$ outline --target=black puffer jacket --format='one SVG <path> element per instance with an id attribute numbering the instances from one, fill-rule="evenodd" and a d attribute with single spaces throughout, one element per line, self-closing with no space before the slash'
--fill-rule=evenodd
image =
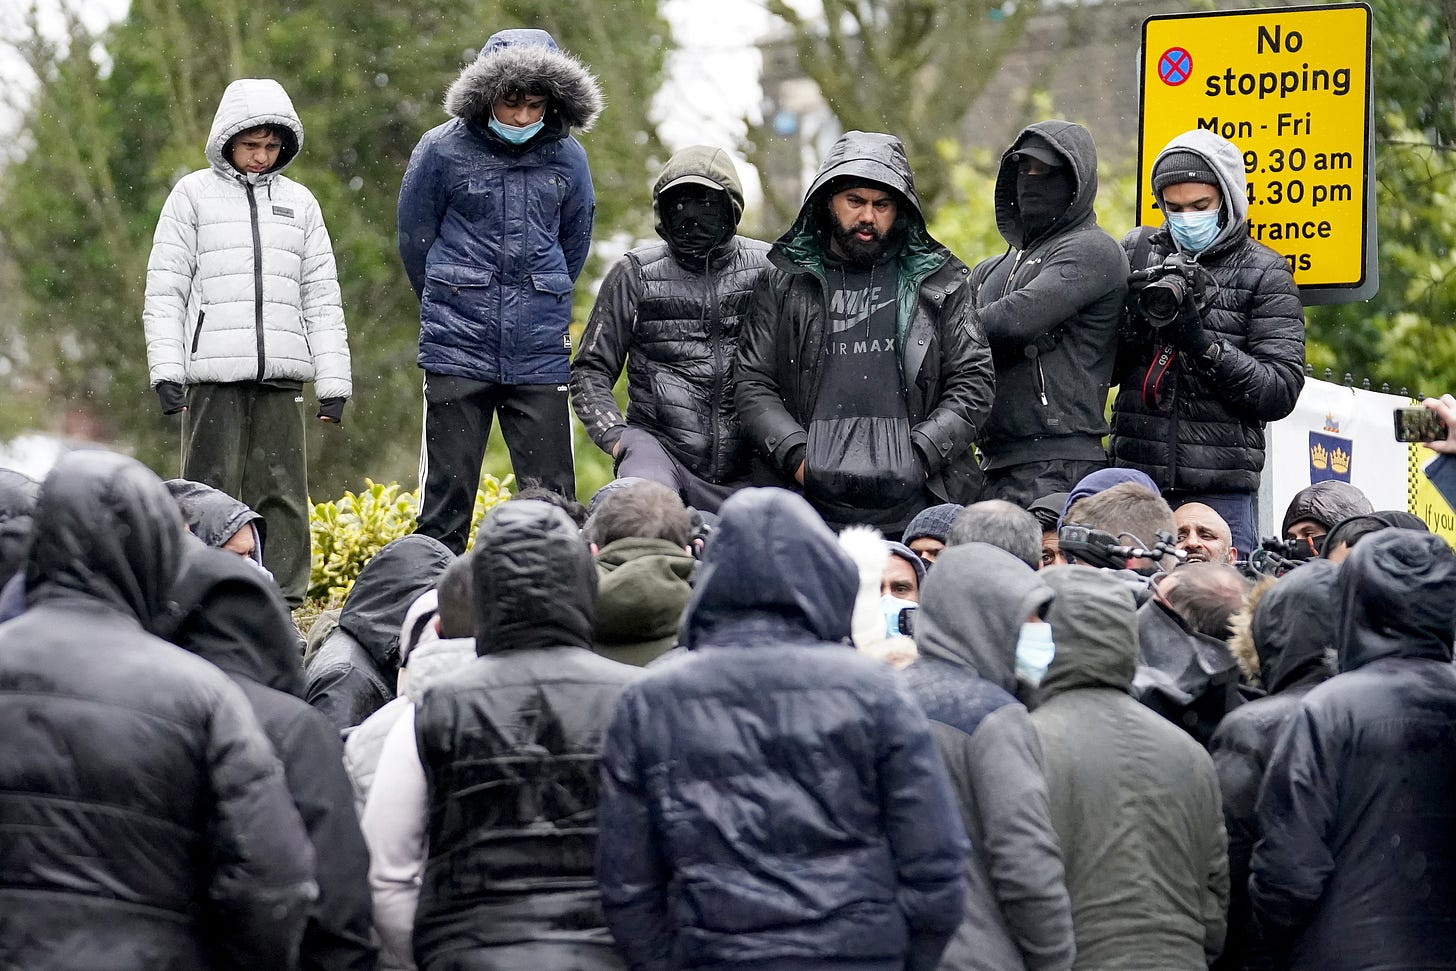
<path id="1" fill-rule="evenodd" d="M 1197 257 L 1215 284 L 1201 318 L 1207 334 L 1222 344 L 1222 357 L 1211 366 L 1193 362 L 1182 352 L 1164 358 L 1164 347 L 1140 317 L 1127 317 L 1114 378 L 1121 386 L 1113 406 L 1111 458 L 1114 465 L 1142 469 L 1165 491 L 1257 491 L 1265 457 L 1264 423 L 1282 418 L 1292 412 L 1304 382 L 1304 317 L 1298 292 L 1284 257 L 1248 236 L 1244 162 L 1232 144 L 1205 131 L 1195 131 L 1175 139 L 1166 150 L 1190 150 L 1204 156 L 1219 178 L 1226 220 L 1217 239 Z M 1167 230 L 1142 227 L 1123 239 L 1134 271 L 1163 262 L 1176 249 Z M 1138 246 L 1145 235 L 1150 245 Z"/>
<path id="2" fill-rule="evenodd" d="M 1128 261 L 1117 241 L 1098 225 L 1094 207 L 1098 188 L 1096 148 L 1088 130 L 1066 121 L 1044 121 L 1026 128 L 1003 156 L 995 187 L 997 228 L 1013 249 L 977 264 L 970 275 L 977 311 L 995 357 L 996 402 L 979 443 L 991 469 L 1050 459 L 1106 460 L 1100 439 L 1108 433 L 1104 410 L 1116 351 L 1116 334 L 1126 292 Z M 1076 185 L 1071 205 L 1040 237 L 1028 240 L 1017 204 L 1017 148 L 1032 134 L 1047 140 L 1061 153 Z"/>
<path id="3" fill-rule="evenodd" d="M 1214 967 L 1216 971 L 1237 971 L 1273 968 L 1268 954 L 1251 933 L 1248 886 L 1250 856 L 1260 836 L 1254 808 L 1273 751 L 1285 724 L 1298 710 L 1304 695 L 1333 674 L 1330 647 L 1334 641 L 1338 615 L 1335 593 L 1336 564 L 1314 559 L 1275 583 L 1256 605 L 1249 630 L 1267 696 L 1248 703 L 1227 715 L 1209 742 L 1223 797 L 1225 824 L 1229 839 L 1230 887 L 1229 923 L 1224 952 Z"/>
<path id="4" fill-rule="evenodd" d="M 852 131 L 841 138 L 824 160 L 794 224 L 770 250 L 771 268 L 765 272 L 755 292 L 739 349 L 736 401 L 740 417 L 749 436 L 777 474 L 792 482 L 795 458 L 808 443 L 807 425 L 813 417 L 824 356 L 826 306 L 825 243 L 820 219 L 832 181 L 844 175 L 867 179 L 894 189 L 906 203 L 906 240 L 898 258 L 898 356 L 913 444 L 928 464 L 926 487 L 941 500 L 965 503 L 978 499 L 982 480 L 971 449 L 991 408 L 995 381 L 990 351 L 974 309 L 967 267 L 927 233 L 903 145 L 892 136 Z"/>
<path id="5" fill-rule="evenodd" d="M 62 458 L 46 479 L 35 514 L 36 535 L 25 571 L 30 609 L 0 629 L 0 931 L 0 967 L 173 971 L 228 968 L 293 968 L 312 893 L 313 854 L 278 763 L 243 694 L 220 670 L 147 632 L 162 627 L 185 532 L 172 499 L 158 478 L 132 459 L 99 451 L 76 451 Z"/>
<path id="6" fill-rule="evenodd" d="M 740 332 L 754 286 L 767 265 L 768 243 L 735 235 L 705 262 L 677 256 L 660 211 L 663 188 L 682 178 L 704 179 L 722 187 L 739 217 L 743 206 L 742 191 L 730 159 L 722 150 L 694 146 L 674 155 L 653 186 L 658 232 L 666 242 L 631 250 L 612 267 L 603 281 L 572 366 L 572 403 L 585 428 L 602 451 L 610 453 L 628 426 L 645 429 L 693 473 L 715 484 L 740 480 L 747 476 L 751 445 L 740 429 L 734 402 L 732 372 Z M 624 419 L 611 391 L 625 364 L 628 378 L 628 409 Z"/>
<path id="7" fill-rule="evenodd" d="M 207 546 L 219 549 L 242 527 L 251 523 L 258 534 L 253 559 L 261 565 L 263 548 L 266 538 L 266 523 L 262 516 L 240 501 L 222 491 L 205 484 L 184 479 L 171 479 L 165 483 L 175 500 L 190 531 Z"/>
<path id="8" fill-rule="evenodd" d="M 473 556 L 477 660 L 427 690 L 415 713 L 416 742 L 429 787 L 428 848 L 412 939 L 419 968 L 570 968 L 579 971 L 615 971 L 624 967 L 607 930 L 593 869 L 597 840 L 598 755 L 619 694 L 640 671 L 590 652 L 596 574 L 589 551 L 566 513 L 546 503 L 526 499 L 494 507 L 481 525 Z"/>
<path id="9" fill-rule="evenodd" d="M 13 470 L 0 468 L 0 587 L 4 587 L 7 582 L 22 569 L 29 548 L 33 513 L 39 484 L 26 475 Z"/>
<path id="10" fill-rule="evenodd" d="M 738 492 L 726 502 L 682 626 L 682 655 L 654 665 L 624 693 L 602 754 L 601 831 L 598 875 L 613 934 L 634 971 L 693 969 L 773 971 L 931 971 L 963 914 L 965 840 L 962 825 L 925 717 L 893 669 L 845 645 L 858 581 L 856 570 L 804 499 L 774 488 Z"/>
<path id="11" fill-rule="evenodd" d="M 181 616 L 171 641 L 220 667 L 242 689 L 284 768 L 286 781 L 315 852 L 318 895 L 305 928 L 299 964 L 301 971 L 373 971 L 378 950 L 371 941 L 372 907 L 368 884 L 368 854 L 353 806 L 353 790 L 343 767 L 343 748 L 337 732 L 326 718 L 303 701 L 296 636 L 277 586 L 235 554 L 192 544 L 173 594 Z"/>
<path id="12" fill-rule="evenodd" d="M 395 697 L 401 628 L 407 611 L 417 597 L 434 586 L 454 555 L 436 539 L 413 533 L 387 544 L 362 569 L 341 610 L 338 625 L 307 661 L 305 699 L 327 716 L 339 732 L 352 728 Z"/>
<path id="13" fill-rule="evenodd" d="M 1341 674 L 1308 692 L 1282 732 L 1258 798 L 1256 820 L 1261 838 L 1253 852 L 1249 890 L 1255 922 L 1278 967 L 1330 971 L 1456 968 L 1456 828 L 1451 822 L 1456 801 L 1456 668 L 1452 664 L 1453 605 L 1456 601 L 1456 556 L 1440 536 L 1401 529 L 1387 529 L 1363 538 L 1340 568 L 1336 589 L 1339 623 L 1335 636 Z"/>

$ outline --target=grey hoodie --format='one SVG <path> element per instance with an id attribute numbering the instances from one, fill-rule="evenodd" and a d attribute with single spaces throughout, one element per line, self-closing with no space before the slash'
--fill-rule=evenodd
<path id="1" fill-rule="evenodd" d="M 996 400 L 979 445 L 988 457 L 988 470 L 1050 459 L 1104 461 L 1100 439 L 1109 431 L 1103 412 L 1115 359 L 1117 326 L 1125 297 L 1129 263 L 1118 241 L 1098 226 L 1094 207 L 1097 191 L 1097 155 L 1090 132 L 1078 124 L 1053 120 L 1026 127 L 1003 156 L 995 191 L 997 225 L 1010 247 L 1006 253 L 980 262 L 970 274 L 977 310 L 993 352 L 996 374 Z M 1042 137 L 1062 155 L 1076 187 L 1070 206 L 1045 233 L 1028 242 L 1017 203 L 1017 149 L 1033 134 Z"/>
<path id="2" fill-rule="evenodd" d="M 1187 734 L 1135 701 L 1129 693 L 1137 652 L 1137 623 L 1132 588 L 1106 571 L 1080 565 L 1043 570 L 1041 575 L 1057 594 L 1048 614 L 1058 649 L 1042 683 L 1043 704 L 1031 715 L 1043 747 L 1052 819 L 1062 844 L 1074 920 L 1079 971 L 1203 971 L 1223 947 L 1228 886 L 1226 843 L 1218 786 L 1211 758 Z"/>
<path id="3" fill-rule="evenodd" d="M 942 971 L 1005 971 L 1071 969 L 1074 955 L 1072 920 L 1059 845 L 1051 820 L 1040 745 L 1026 709 L 1009 693 L 1016 689 L 1015 646 L 1022 625 L 1031 615 L 1043 616 L 1054 594 L 1027 565 L 1009 553 L 981 542 L 943 550 L 923 587 L 914 631 L 920 658 L 905 671 L 907 685 L 931 721 L 932 732 L 948 770 L 972 847 L 966 863 L 967 893 L 964 917 L 940 963 Z"/>

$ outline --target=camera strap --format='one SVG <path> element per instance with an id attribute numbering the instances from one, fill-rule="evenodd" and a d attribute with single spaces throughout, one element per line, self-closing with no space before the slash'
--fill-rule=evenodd
<path id="1" fill-rule="evenodd" d="M 1160 403 L 1162 385 L 1176 361 L 1178 352 L 1172 345 L 1158 345 L 1157 353 L 1149 365 L 1142 381 L 1141 395 L 1144 405 L 1151 409 L 1157 409 Z"/>

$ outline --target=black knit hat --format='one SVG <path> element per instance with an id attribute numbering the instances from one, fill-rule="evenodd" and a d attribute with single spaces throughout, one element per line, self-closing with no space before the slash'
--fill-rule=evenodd
<path id="1" fill-rule="evenodd" d="M 1180 149 L 1167 152 L 1156 161 L 1152 174 L 1152 187 L 1155 193 L 1160 194 L 1167 186 L 1180 183 L 1197 183 L 1219 186 L 1219 179 L 1206 159 L 1201 155 L 1193 151 Z"/>

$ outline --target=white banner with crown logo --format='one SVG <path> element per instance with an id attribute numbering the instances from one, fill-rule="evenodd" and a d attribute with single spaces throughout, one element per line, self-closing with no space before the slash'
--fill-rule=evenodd
<path id="1" fill-rule="evenodd" d="M 1412 403 L 1404 396 L 1368 391 L 1308 378 L 1294 411 L 1285 418 L 1266 427 L 1266 464 L 1259 508 L 1261 536 L 1272 536 L 1279 530 L 1285 511 L 1294 495 L 1315 482 L 1332 479 L 1349 482 L 1364 492 L 1376 510 L 1400 509 L 1415 512 L 1412 488 L 1412 465 L 1409 446 L 1394 439 L 1392 410 Z"/>

